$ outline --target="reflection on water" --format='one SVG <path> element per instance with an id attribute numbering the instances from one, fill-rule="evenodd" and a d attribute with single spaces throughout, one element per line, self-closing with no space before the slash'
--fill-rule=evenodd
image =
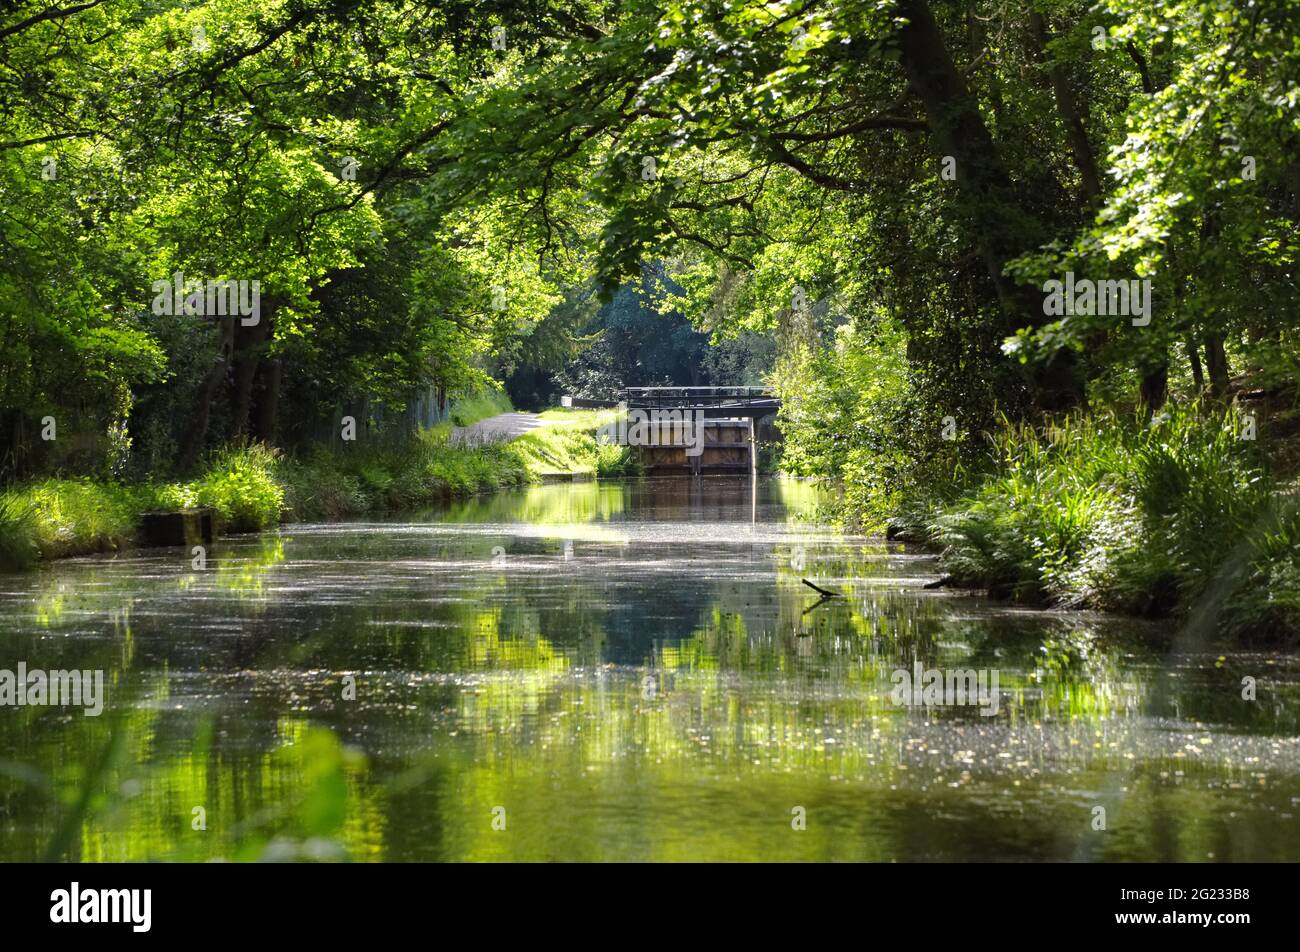
<path id="1" fill-rule="evenodd" d="M 220 543 L 199 572 L 179 548 L 63 562 L 30 576 L 0 576 L 0 668 L 103 668 L 110 706 L 99 719 L 63 708 L 0 707 L 0 860 L 289 859 L 415 860 L 1012 859 L 1242 860 L 1300 858 L 1300 658 L 1216 651 L 1206 656 L 1169 656 L 1169 627 L 1082 615 L 1011 610 L 970 597 L 922 590 L 934 562 L 902 546 L 820 530 L 799 519 L 819 502 L 815 491 L 799 483 L 723 478 L 548 486 L 468 501 L 414 520 L 305 526 Z M 1001 691 L 996 715 L 982 718 L 975 707 L 896 707 L 890 675 L 919 661 L 927 668 L 997 671 Z M 801 577 L 846 594 L 820 605 Z M 1257 678 L 1257 701 L 1242 700 L 1242 677 Z M 1095 807 L 1106 807 L 1106 830 L 1096 830 Z"/>

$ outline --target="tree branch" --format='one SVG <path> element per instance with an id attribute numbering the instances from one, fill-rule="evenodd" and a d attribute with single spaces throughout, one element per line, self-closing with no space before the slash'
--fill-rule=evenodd
<path id="1" fill-rule="evenodd" d="M 60 133 L 24 140 L 0 141 L 0 150 L 5 150 L 18 148 L 55 141 L 73 138 L 85 138 L 95 135 L 94 131 L 87 130 L 72 132 Z"/>
<path id="2" fill-rule="evenodd" d="M 872 116 L 836 130 L 815 133 L 777 132 L 770 133 L 773 138 L 790 141 L 809 142 L 829 141 L 871 129 L 900 129 L 912 131 L 928 131 L 929 126 L 926 120 L 891 116 Z"/>
<path id="3" fill-rule="evenodd" d="M 30 17 L 12 26 L 0 29 L 0 39 L 4 38 L 22 31 L 41 22 L 65 18 L 95 7 L 101 4 L 106 0 L 92 0 L 88 2 L 65 8 L 52 7 Z"/>

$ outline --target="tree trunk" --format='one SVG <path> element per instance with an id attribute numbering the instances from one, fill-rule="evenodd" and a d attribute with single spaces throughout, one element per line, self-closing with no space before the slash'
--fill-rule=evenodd
<path id="1" fill-rule="evenodd" d="M 1149 412 L 1157 411 L 1166 402 L 1168 394 L 1168 360 L 1161 362 L 1156 366 L 1146 371 L 1143 375 L 1139 391 L 1139 397 L 1144 408 Z"/>
<path id="2" fill-rule="evenodd" d="M 5 447 L 4 455 L 0 457 L 0 479 L 25 475 L 26 462 L 25 419 L 21 411 L 14 409 L 0 411 L 0 439 Z"/>
<path id="3" fill-rule="evenodd" d="M 263 307 L 260 319 L 257 324 L 247 327 L 241 325 L 234 331 L 237 348 L 234 359 L 235 375 L 235 391 L 232 410 L 231 428 L 233 437 L 242 438 L 250 433 L 254 384 L 271 323 L 271 308 Z"/>
<path id="4" fill-rule="evenodd" d="M 1037 53 L 1047 64 L 1047 70 L 1052 86 L 1058 114 L 1065 128 L 1080 176 L 1084 199 L 1087 204 L 1097 204 L 1101 195 L 1100 175 L 1095 159 L 1092 147 L 1082 120 L 1082 116 L 1073 87 L 1062 66 L 1057 62 L 1050 59 L 1046 49 L 1050 36 L 1045 18 L 1037 11 L 1031 11 L 1029 15 L 1030 29 L 1037 43 Z"/>
<path id="5" fill-rule="evenodd" d="M 1290 184 L 1291 196 L 1291 216 L 1294 221 L 1300 222 L 1300 162 L 1292 162 L 1288 164 L 1287 175 Z"/>
<path id="6" fill-rule="evenodd" d="M 178 466 L 181 473 L 186 474 L 192 471 L 203 448 L 210 419 L 212 402 L 217 386 L 226 374 L 227 363 L 223 355 L 219 357 L 204 377 L 199 389 L 197 405 L 192 419 L 188 427 L 182 444 Z"/>
<path id="7" fill-rule="evenodd" d="M 1224 337 L 1221 333 L 1213 332 L 1205 335 L 1206 364 L 1210 385 L 1211 394 L 1217 399 L 1226 395 L 1229 384 L 1229 371 L 1224 344 Z"/>
<path id="8" fill-rule="evenodd" d="M 210 419 L 212 402 L 218 387 L 227 374 L 233 349 L 234 334 L 232 317 L 222 317 L 218 325 L 218 351 L 216 359 L 205 375 L 199 389 L 196 409 L 182 443 L 178 466 L 181 473 L 188 473 L 192 470 L 204 446 Z"/>
<path id="9" fill-rule="evenodd" d="M 1000 301 L 1011 315 L 1024 310 L 1029 302 L 1003 273 L 1006 263 L 1026 247 L 1036 246 L 1037 234 L 1021 235 L 1034 220 L 1023 212 L 1013 194 L 1009 175 L 975 102 L 950 57 L 941 34 L 925 0 L 902 0 L 898 10 L 909 20 L 900 33 L 902 62 L 910 84 L 926 111 L 927 120 L 941 153 L 955 158 L 959 203 L 972 221 L 979 250 Z"/>
<path id="10" fill-rule="evenodd" d="M 1195 389 L 1198 394 L 1204 390 L 1205 382 L 1203 369 L 1198 348 L 1189 338 L 1185 343 L 1187 353 L 1191 369 Z"/>
<path id="11" fill-rule="evenodd" d="M 262 362 L 261 387 L 257 402 L 258 418 L 256 434 L 258 439 L 270 445 L 276 445 L 279 397 L 282 374 L 282 364 L 279 357 Z"/>
<path id="12" fill-rule="evenodd" d="M 1025 251 L 1038 247 L 1046 234 L 1041 224 L 1017 199 L 1000 149 L 992 138 L 975 101 L 948 53 L 943 36 L 925 0 L 901 0 L 898 10 L 908 21 L 899 33 L 902 64 L 910 85 L 925 109 L 927 121 L 941 155 L 952 156 L 956 164 L 957 202 L 989 275 L 1003 315 L 1002 334 L 1009 335 L 1023 327 L 1035 327 L 1043 324 L 1042 298 L 1036 289 L 1017 285 L 1004 273 L 1007 263 Z M 1062 350 L 1045 366 L 1036 368 L 1032 382 L 1042 409 L 1062 409 L 1083 403 L 1083 386 L 1074 351 Z"/>

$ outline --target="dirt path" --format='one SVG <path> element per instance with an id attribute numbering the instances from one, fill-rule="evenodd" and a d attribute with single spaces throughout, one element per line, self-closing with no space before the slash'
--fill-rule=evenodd
<path id="1" fill-rule="evenodd" d="M 459 446 L 478 446 L 490 443 L 507 441 L 523 435 L 545 424 L 537 414 L 522 412 L 511 412 L 494 416 L 465 427 L 454 427 L 449 438 L 449 444 Z"/>

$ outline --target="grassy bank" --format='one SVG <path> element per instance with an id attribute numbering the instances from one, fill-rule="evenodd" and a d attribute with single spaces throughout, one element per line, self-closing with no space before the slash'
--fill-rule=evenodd
<path id="1" fill-rule="evenodd" d="M 622 448 L 598 446 L 594 434 L 601 421 L 599 414 L 552 411 L 542 416 L 547 425 L 509 442 L 459 446 L 449 443 L 451 429 L 448 424 L 424 431 L 402 447 L 357 453 L 350 450 L 323 449 L 306 458 L 285 460 L 272 469 L 274 480 L 283 487 L 285 517 L 297 520 L 328 520 L 374 512 L 410 511 L 451 498 L 535 483 L 559 473 L 593 477 L 620 475 L 630 470 L 630 460 Z"/>
<path id="2" fill-rule="evenodd" d="M 1239 637 L 1292 640 L 1300 636 L 1300 485 L 1280 476 L 1235 410 L 1205 414 L 1190 408 L 1170 408 L 1154 420 L 1074 416 L 1044 428 L 1006 424 L 991 440 L 992 469 L 921 502 L 910 512 L 908 534 L 940 546 L 944 568 L 954 584 L 988 589 L 993 595 L 1030 603 L 1197 619 L 1216 631 Z"/>
<path id="3" fill-rule="evenodd" d="M 204 507 L 215 510 L 221 532 L 253 531 L 290 520 L 330 520 L 369 513 L 413 510 L 453 498 L 538 482 L 557 473 L 608 477 L 630 472 L 633 464 L 625 448 L 598 445 L 594 434 L 603 419 L 598 413 L 553 411 L 543 415 L 547 425 L 510 442 L 473 446 L 451 445 L 451 423 L 424 431 L 397 447 L 358 445 L 320 450 L 303 457 L 289 457 L 262 445 L 232 448 L 211 456 L 199 477 L 187 482 L 128 485 L 68 479 L 49 479 L 14 487 L 0 494 L 0 568 L 22 568 L 43 560 L 116 549 L 133 543 L 142 513 Z"/>

